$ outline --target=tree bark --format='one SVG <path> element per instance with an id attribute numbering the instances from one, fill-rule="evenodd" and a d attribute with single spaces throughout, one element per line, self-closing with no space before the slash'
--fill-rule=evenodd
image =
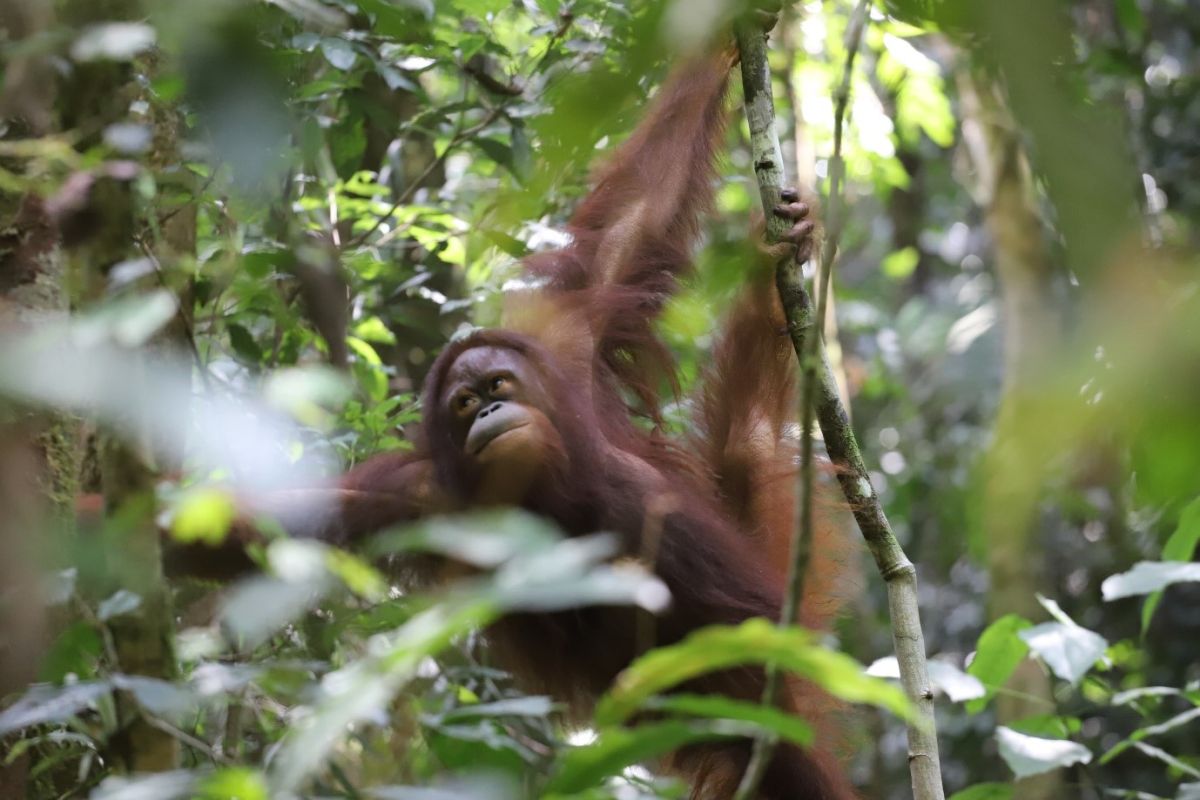
<path id="1" fill-rule="evenodd" d="M 964 139 L 979 181 L 976 196 L 985 209 L 1001 291 L 1004 344 L 1004 378 L 992 449 L 988 455 L 983 501 L 990 588 L 989 614 L 994 619 L 1012 613 L 1034 620 L 1043 613 L 1035 597 L 1041 581 L 1036 565 L 1045 561 L 1035 556 L 1043 548 L 1038 539 L 1038 513 L 1044 474 L 1035 465 L 1041 460 L 1022 420 L 1029 420 L 1052 354 L 1059 352 L 1064 324 L 1053 298 L 1053 280 L 1056 272 L 1036 204 L 1031 173 L 1015 125 L 999 93 L 998 87 L 982 76 L 964 73 L 959 82 L 964 114 Z M 1004 724 L 1055 710 L 1052 681 L 1040 663 L 1028 658 L 1020 664 L 995 702 L 998 721 Z M 1057 770 L 1017 782 L 1018 795 L 1033 800 L 1053 800 L 1066 794 L 1064 770 Z"/>
<path id="2" fill-rule="evenodd" d="M 81 453 L 78 421 L 66 414 L 32 411 L 0 402 L 0 703 L 35 680 L 54 628 L 42 603 L 41 576 L 56 536 L 72 522 Z M 5 337 L 65 322 L 68 312 L 65 259 L 41 198 L 34 193 L 0 197 L 0 342 Z M 7 62 L 0 111 L 10 123 L 10 135 L 20 137 L 45 134 L 53 123 L 52 69 L 44 55 L 19 55 Z M 46 31 L 53 20 L 51 4 L 42 0 L 0 0 L 0 23 L 12 41 L 24 39 Z M 0 763 L 0 797 L 27 797 L 29 753 L 8 764 Z"/>
<path id="3" fill-rule="evenodd" d="M 110 548 L 100 578 L 87 590 L 96 601 L 119 589 L 129 590 L 142 598 L 137 612 L 114 618 L 108 623 L 119 668 L 123 673 L 170 680 L 177 675 L 171 597 L 162 573 L 159 533 L 155 519 L 154 487 L 155 472 L 146 435 L 131 443 L 103 430 L 98 436 L 97 451 L 108 526 L 118 525 L 119 548 Z M 127 259 L 146 256 L 136 243 L 147 222 L 140 218 L 133 185 L 137 170 L 130 165 L 96 174 L 83 203 L 99 212 L 103 223 L 87 233 L 70 254 L 82 301 L 95 303 L 103 297 L 112 267 Z M 59 114 L 85 144 L 111 124 L 128 118 L 130 103 L 143 92 L 134 80 L 134 65 L 101 61 L 77 64 L 65 83 Z M 112 744 L 120 768 L 128 772 L 160 772 L 176 768 L 181 750 L 176 739 L 150 723 L 132 697 L 122 692 L 117 697 L 118 732 Z M 99 22 L 142 20 L 145 14 L 137 0 L 71 0 L 65 6 L 64 19 L 75 28 Z M 194 247 L 194 222 L 189 224 L 187 212 L 179 211 L 163 224 L 163 241 Z M 155 138 L 149 165 L 163 166 L 175 136 L 168 120 L 150 118 Z M 161 352 L 140 354 L 143 374 L 149 374 Z M 186 321 L 175 323 L 176 333 Z M 165 280 L 160 268 L 157 280 Z"/>

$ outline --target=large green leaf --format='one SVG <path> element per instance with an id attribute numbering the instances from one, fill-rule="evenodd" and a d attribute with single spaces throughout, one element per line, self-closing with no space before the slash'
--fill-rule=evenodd
<path id="1" fill-rule="evenodd" d="M 977 714 L 1007 681 L 1017 666 L 1026 656 L 1029 650 L 1028 645 L 1018 636 L 1019 632 L 1032 626 L 1029 621 L 1015 614 L 1009 614 L 997 620 L 987 627 L 980 636 L 975 655 L 967 669 L 967 673 L 981 680 L 986 690 L 985 697 L 967 703 L 967 711 Z"/>
<path id="2" fill-rule="evenodd" d="M 653 695 L 709 672 L 745 665 L 777 664 L 779 668 L 803 677 L 842 699 L 882 706 L 903 717 L 910 716 L 909 703 L 898 688 L 882 680 L 868 677 L 861 666 L 850 657 L 820 647 L 810 632 L 799 628 L 782 629 L 764 619 L 751 619 L 736 627 L 716 626 L 696 631 L 678 644 L 654 650 L 641 657 L 619 676 L 614 687 L 600 702 L 595 716 L 601 725 L 617 724 L 629 718 Z"/>

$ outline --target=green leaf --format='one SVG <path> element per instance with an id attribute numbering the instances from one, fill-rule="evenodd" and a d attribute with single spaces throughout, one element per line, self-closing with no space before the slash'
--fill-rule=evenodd
<path id="1" fill-rule="evenodd" d="M 1059 677 L 1074 685 L 1088 672 L 1095 663 L 1104 657 L 1109 643 L 1098 634 L 1074 624 L 1066 624 L 1058 622 L 1041 623 L 1018 634 L 1034 653 Z"/>
<path id="2" fill-rule="evenodd" d="M 1175 583 L 1200 581 L 1200 563 L 1190 562 L 1151 562 L 1143 561 L 1138 563 L 1129 571 L 1110 576 L 1102 582 L 1101 589 L 1104 600 L 1110 601 L 1126 597 L 1144 595 L 1160 591 Z"/>
<path id="3" fill-rule="evenodd" d="M 501 11 L 508 7 L 511 3 L 511 0 L 453 0 L 453 5 L 464 13 L 477 16 L 483 16 Z"/>
<path id="4" fill-rule="evenodd" d="M 176 723 L 181 722 L 184 717 L 195 712 L 198 707 L 197 697 L 188 689 L 164 680 L 137 675 L 123 675 L 119 674 L 112 677 L 114 687 L 132 694 L 137 703 L 152 714 Z"/>
<path id="5" fill-rule="evenodd" d="M 90 800 L 142 800 L 146 798 L 155 798 L 155 800 L 181 800 L 191 797 L 191 791 L 197 780 L 196 773 L 186 770 L 174 770 L 174 771 L 130 777 L 112 776 L 107 778 L 88 796 Z M 230 800 L 228 797 L 220 800 Z"/>
<path id="6" fill-rule="evenodd" d="M 435 11 L 433 0 L 397 0 L 356 0 L 356 4 L 364 11 L 374 16 L 373 31 L 378 34 L 399 39 L 410 39 L 414 33 L 414 28 L 422 23 L 433 19 Z"/>
<path id="7" fill-rule="evenodd" d="M 443 717 L 443 721 L 453 721 L 486 717 L 522 716 L 543 718 L 549 716 L 555 707 L 550 697 L 535 695 L 500 700 L 488 703 L 476 703 L 459 707 L 448 712 Z"/>
<path id="8" fill-rule="evenodd" d="M 620 727 L 604 730 L 594 743 L 566 751 L 558 771 L 547 784 L 547 791 L 565 793 L 580 792 L 600 784 L 611 776 L 634 764 L 654 759 L 690 743 L 735 737 L 752 736 L 755 728 L 728 722 L 697 722 L 669 721 L 640 725 L 632 729 Z"/>
<path id="9" fill-rule="evenodd" d="M 378 602 L 386 598 L 387 582 L 375 568 L 358 557 L 340 550 L 330 549 L 326 556 L 326 564 L 330 571 L 342 581 L 354 594 L 365 599 Z"/>
<path id="10" fill-rule="evenodd" d="M 120 589 L 100 603 L 97 609 L 97 616 L 102 622 L 134 611 L 141 606 L 142 599 L 140 595 L 124 589 Z"/>
<path id="11" fill-rule="evenodd" d="M 230 767 L 222 769 L 202 780 L 195 790 L 198 794 L 200 800 L 262 800 L 269 800 L 268 787 L 262 774 L 258 771 L 242 767 Z"/>
<path id="12" fill-rule="evenodd" d="M 980 636 L 975 655 L 967 669 L 967 673 L 979 679 L 988 691 L 983 698 L 971 701 L 966 706 L 968 711 L 973 714 L 978 713 L 1005 683 L 1028 652 L 1028 646 L 1018 635 L 1020 631 L 1031 627 L 1031 623 L 1018 615 L 1009 614 L 992 623 Z"/>
<path id="13" fill-rule="evenodd" d="M 736 626 L 713 626 L 694 632 L 678 644 L 654 650 L 641 657 L 620 674 L 612 690 L 598 703 L 596 718 L 600 725 L 617 724 L 628 719 L 653 695 L 706 673 L 742 665 L 774 662 L 779 668 L 806 678 L 840 699 L 877 705 L 908 719 L 911 713 L 907 700 L 898 688 L 882 680 L 867 676 L 860 665 L 848 656 L 821 648 L 810 632 L 799 628 L 781 629 L 764 619 L 755 618 Z"/>
<path id="14" fill-rule="evenodd" d="M 503 166 L 515 175 L 514 158 L 513 150 L 509 145 L 494 139 L 484 138 L 478 138 L 473 141 L 487 156 L 497 163 Z"/>
<path id="15" fill-rule="evenodd" d="M 365 341 L 386 344 L 396 344 L 395 334 L 389 329 L 378 316 L 371 316 L 357 323 L 354 328 L 354 335 Z"/>
<path id="16" fill-rule="evenodd" d="M 202 487 L 187 490 L 176 506 L 171 522 L 171 535 L 178 541 L 185 543 L 200 542 L 214 546 L 223 542 L 236 516 L 236 510 L 232 498 L 223 490 L 212 487 Z"/>
<path id="17" fill-rule="evenodd" d="M 103 650 L 103 642 L 98 632 L 86 622 L 76 622 L 65 629 L 57 636 L 52 647 L 42 660 L 39 672 L 39 679 L 54 682 L 62 681 L 68 674 L 81 675 L 92 675 L 96 668 L 96 660 Z"/>
<path id="18" fill-rule="evenodd" d="M 1024 735 L 1006 727 L 997 727 L 996 737 L 1001 755 L 1017 778 L 1021 778 L 1039 774 L 1078 763 L 1086 764 L 1092 760 L 1092 752 L 1084 746 L 1069 740 L 1043 738 Z"/>
<path id="19" fill-rule="evenodd" d="M 370 655 L 326 676 L 322 684 L 322 693 L 311 712 L 292 726 L 274 762 L 273 790 L 280 794 L 291 791 L 323 763 L 328 752 L 346 733 L 350 725 L 387 707 L 393 697 L 414 675 L 423 660 L 447 647 L 455 638 L 491 621 L 498 611 L 491 602 L 479 597 L 450 598 L 416 616 L 391 635 L 378 635 L 373 641 Z"/>
<path id="20" fill-rule="evenodd" d="M 523 242 L 505 232 L 490 228 L 486 228 L 481 231 L 487 239 L 501 251 L 514 258 L 523 258 L 528 254 L 528 250 Z"/>
<path id="21" fill-rule="evenodd" d="M 156 33 L 153 27 L 141 22 L 111 22 L 88 27 L 73 44 L 71 48 L 71 57 L 77 61 L 84 62 L 100 60 L 129 61 L 138 55 L 150 49 L 156 43 Z"/>
<path id="22" fill-rule="evenodd" d="M 698 695 L 677 694 L 666 696 L 648 703 L 650 709 L 668 711 L 680 715 L 730 720 L 749 723 L 761 731 L 772 732 L 789 741 L 802 746 L 811 745 L 813 737 L 813 729 L 806 721 L 774 707 L 765 707 L 756 702 L 739 701 L 716 695 Z"/>
<path id="23" fill-rule="evenodd" d="M 1115 745 L 1105 752 L 1100 759 L 1098 763 L 1105 764 L 1127 749 L 1148 738 L 1166 733 L 1174 729 L 1191 724 L 1200 718 L 1200 707 L 1193 707 L 1161 723 L 1141 727 L 1137 729 L 1128 737 Z"/>
<path id="24" fill-rule="evenodd" d="M 387 376 L 383 370 L 382 361 L 375 349 L 365 341 L 355 336 L 346 336 L 346 343 L 356 356 L 354 368 L 355 375 L 372 398 L 378 401 L 383 400 L 387 394 Z"/>
<path id="25" fill-rule="evenodd" d="M 894 280 L 902 280 L 911 276 L 919 261 L 919 253 L 916 247 L 911 246 L 889 253 L 883 260 L 881 266 L 884 275 Z"/>
<path id="26" fill-rule="evenodd" d="M 321 695 L 303 721 L 292 727 L 280 750 L 272 776 L 277 794 L 289 791 L 322 765 L 326 756 L 354 722 L 376 715 L 415 674 L 421 663 L 473 629 L 487 625 L 503 612 L 561 610 L 578 606 L 642 604 L 647 595 L 665 594 L 665 588 L 647 572 L 605 564 L 615 551 L 610 537 L 563 538 L 505 563 L 491 581 L 470 582 L 428 609 L 416 614 L 394 633 L 373 636 L 368 656 L 324 677 Z M 479 519 L 533 520 L 527 515 L 481 515 Z M 463 525 L 480 524 L 467 517 L 458 521 Z M 542 528 L 547 527 L 544 521 L 535 521 Z"/>
<path id="27" fill-rule="evenodd" d="M 971 675 L 965 673 L 955 665 L 942 660 L 928 660 L 927 665 L 928 677 L 933 688 L 943 693 L 953 702 L 963 702 L 983 697 L 987 694 L 981 681 Z M 895 656 L 887 656 L 876 661 L 867 668 L 867 674 L 876 677 L 899 680 L 900 676 L 899 663 Z"/>
<path id="28" fill-rule="evenodd" d="M 272 577 L 260 575 L 240 582 L 223 597 L 220 615 L 222 623 L 236 640 L 250 647 L 255 646 L 320 602 L 327 587 L 321 584 L 289 582 Z"/>
<path id="29" fill-rule="evenodd" d="M 63 687 L 41 685 L 32 687 L 17 701 L 0 713 L 0 737 L 35 725 L 65 722 L 81 712 L 94 706 L 97 701 L 111 690 L 111 684 L 106 681 L 73 684 Z"/>
<path id="30" fill-rule="evenodd" d="M 997 783 L 980 783 L 962 790 L 952 795 L 948 800 L 1011 800 L 1014 796 L 1014 788 L 1011 784 Z"/>
<path id="31" fill-rule="evenodd" d="M 1200 539 L 1200 497 L 1187 505 L 1182 512 L 1176 528 L 1164 546 L 1162 555 L 1163 561 L 1191 561 Z M 1155 592 L 1147 597 L 1142 609 L 1141 622 L 1143 631 L 1147 630 L 1162 596 L 1161 592 Z"/>
<path id="32" fill-rule="evenodd" d="M 254 338 L 246 328 L 236 323 L 228 323 L 226 327 L 232 349 L 237 356 L 250 363 L 256 365 L 262 362 L 262 352 Z"/>
<path id="33" fill-rule="evenodd" d="M 328 62 L 335 68 L 342 71 L 346 71 L 352 68 L 357 60 L 358 54 L 350 43 L 342 39 L 334 37 L 326 37 L 321 40 L 320 46 L 322 53 Z"/>
<path id="34" fill-rule="evenodd" d="M 1118 21 L 1121 28 L 1136 41 L 1141 39 L 1145 30 L 1145 18 L 1136 0 L 1116 0 L 1115 7 Z"/>

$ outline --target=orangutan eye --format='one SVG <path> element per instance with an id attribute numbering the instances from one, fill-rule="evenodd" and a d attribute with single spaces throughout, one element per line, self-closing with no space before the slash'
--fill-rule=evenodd
<path id="1" fill-rule="evenodd" d="M 458 409 L 464 411 L 469 409 L 477 403 L 477 399 L 474 395 L 464 394 L 457 399 L 456 404 Z"/>
<path id="2" fill-rule="evenodd" d="M 496 376 L 491 379 L 489 387 L 492 392 L 497 392 L 506 386 L 509 380 L 503 376 Z"/>

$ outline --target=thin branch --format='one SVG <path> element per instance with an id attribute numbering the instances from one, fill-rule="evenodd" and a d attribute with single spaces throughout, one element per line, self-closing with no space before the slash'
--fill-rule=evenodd
<path id="1" fill-rule="evenodd" d="M 500 115 L 500 109 L 492 108 L 481 122 L 465 130 L 461 128 L 456 131 L 441 154 L 434 159 L 396 198 L 387 213 L 379 216 L 373 226 L 362 234 L 350 240 L 345 246 L 352 249 L 365 244 L 371 236 L 407 202 L 430 174 L 445 162 L 451 152 L 463 141 L 485 129 Z"/>
<path id="2" fill-rule="evenodd" d="M 163 719 L 142 711 L 142 717 L 149 725 L 175 738 L 184 744 L 201 753 L 215 764 L 223 766 L 232 766 L 235 762 L 231 759 L 216 751 L 205 742 L 175 726 Z"/>
<path id="3" fill-rule="evenodd" d="M 932 700 L 917 602 L 915 569 L 898 544 L 873 488 L 821 343 L 831 270 L 843 226 L 842 189 L 844 166 L 841 149 L 854 62 L 872 2 L 859 0 L 847 29 L 845 66 L 835 100 L 835 137 L 827 218 L 827 236 L 821 259 L 818 303 L 814 320 L 811 299 L 803 283 L 799 267 L 791 258 L 777 265 L 776 281 L 803 376 L 801 403 L 803 424 L 800 523 L 794 532 L 793 560 L 781 625 L 793 623 L 809 555 L 805 534 L 811 529 L 812 457 L 812 424 L 815 413 L 830 457 L 836 466 L 839 483 L 888 589 L 894 641 L 904 689 L 917 712 L 908 729 L 910 775 L 916 800 L 943 800 Z M 783 177 L 764 36 L 744 26 L 738 30 L 747 116 L 750 123 L 754 165 L 771 240 L 778 241 L 786 221 L 773 219 L 772 209 L 780 200 Z M 743 800 L 754 796 L 776 744 L 772 736 L 759 737 L 736 797 Z M 776 703 L 779 676 L 769 667 L 763 703 Z"/>
<path id="4" fill-rule="evenodd" d="M 134 240 L 145 256 L 151 263 L 161 288 L 171 293 L 176 301 L 176 307 L 175 316 L 181 327 L 199 376 L 207 391 L 211 393 L 212 387 L 210 383 L 208 370 L 199 350 L 193 327 L 182 304 L 182 298 L 167 283 L 163 266 L 150 246 L 143 238 L 139 237 Z"/>

